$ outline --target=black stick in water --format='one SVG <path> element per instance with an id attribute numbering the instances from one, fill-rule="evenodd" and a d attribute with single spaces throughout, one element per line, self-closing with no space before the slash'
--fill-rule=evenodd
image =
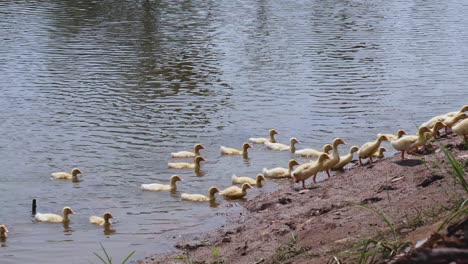
<path id="1" fill-rule="evenodd" d="M 33 199 L 32 202 L 32 214 L 33 216 L 36 215 L 36 199 Z"/>

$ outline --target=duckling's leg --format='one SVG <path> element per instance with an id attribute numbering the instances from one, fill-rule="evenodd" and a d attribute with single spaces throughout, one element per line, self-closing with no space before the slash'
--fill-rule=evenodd
<path id="1" fill-rule="evenodd" d="M 373 161 L 372 156 L 369 156 L 370 165 L 371 163 L 372 165 Z"/>
<path id="2" fill-rule="evenodd" d="M 405 159 L 404 156 L 404 151 L 401 151 L 401 159 L 404 160 Z"/>
<path id="3" fill-rule="evenodd" d="M 303 189 L 306 189 L 305 182 L 305 180 L 302 180 L 302 183 Z"/>
<path id="4" fill-rule="evenodd" d="M 328 178 L 332 177 L 330 175 L 330 170 L 326 170 L 326 172 L 328 176 Z"/>
<path id="5" fill-rule="evenodd" d="M 360 156 L 359 158 L 359 163 L 362 167 L 363 164 Z"/>
<path id="6" fill-rule="evenodd" d="M 317 183 L 316 180 L 316 175 L 317 175 L 316 173 L 313 177 L 313 183 L 316 184 Z"/>

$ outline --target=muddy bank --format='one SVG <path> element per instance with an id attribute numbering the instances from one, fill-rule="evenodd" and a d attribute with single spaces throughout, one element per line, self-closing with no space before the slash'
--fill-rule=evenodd
<path id="1" fill-rule="evenodd" d="M 192 241 L 179 241 L 176 246 L 182 251 L 161 255 L 150 256 L 137 263 L 214 263 L 282 263 L 327 263 L 333 255 L 343 263 L 353 263 L 356 256 L 352 251 L 356 244 L 366 239 L 389 234 L 389 227 L 376 213 L 351 203 L 363 204 L 383 212 L 394 222 L 399 237 L 414 244 L 417 240 L 429 237 L 441 221 L 465 195 L 463 191 L 451 175 L 453 171 L 440 146 L 448 147 L 465 168 L 468 163 L 468 153 L 460 143 L 460 139 L 451 136 L 432 143 L 435 148 L 431 152 L 408 156 L 409 160 L 401 161 L 398 155 L 381 160 L 371 165 L 355 166 L 344 172 L 339 173 L 307 190 L 285 188 L 266 195 L 253 198 L 244 204 L 244 209 L 234 215 L 228 215 L 229 224 Z"/>

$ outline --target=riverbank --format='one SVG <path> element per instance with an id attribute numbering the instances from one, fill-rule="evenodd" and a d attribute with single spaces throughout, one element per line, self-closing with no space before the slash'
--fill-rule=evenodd
<path id="1" fill-rule="evenodd" d="M 460 143 L 461 139 L 451 136 L 432 142 L 434 147 L 432 151 L 415 155 L 409 155 L 407 160 L 401 161 L 398 154 L 365 166 L 354 166 L 344 172 L 339 173 L 307 190 L 284 188 L 263 196 L 252 198 L 244 204 L 244 209 L 234 215 L 228 215 L 228 224 L 195 240 L 178 242 L 176 247 L 182 251 L 168 254 L 151 256 L 137 262 L 146 264 L 164 263 L 326 263 L 334 257 L 342 263 L 354 263 L 360 251 L 358 246 L 370 238 L 381 241 L 398 242 L 402 248 L 407 241 L 413 244 L 422 239 L 428 238 L 466 194 L 454 180 L 452 168 L 440 147 L 446 146 L 466 169 L 468 165 L 468 153 Z M 395 233 L 391 232 L 389 226 L 377 212 L 383 213 L 388 220 L 394 223 Z"/>

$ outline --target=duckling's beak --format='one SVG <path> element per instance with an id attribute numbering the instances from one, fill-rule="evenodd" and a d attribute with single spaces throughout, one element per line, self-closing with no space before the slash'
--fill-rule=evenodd
<path id="1" fill-rule="evenodd" d="M 9 231 L 5 226 L 5 232 L 8 233 Z"/>
<path id="2" fill-rule="evenodd" d="M 71 214 L 75 215 L 77 213 L 75 211 L 71 211 Z"/>

